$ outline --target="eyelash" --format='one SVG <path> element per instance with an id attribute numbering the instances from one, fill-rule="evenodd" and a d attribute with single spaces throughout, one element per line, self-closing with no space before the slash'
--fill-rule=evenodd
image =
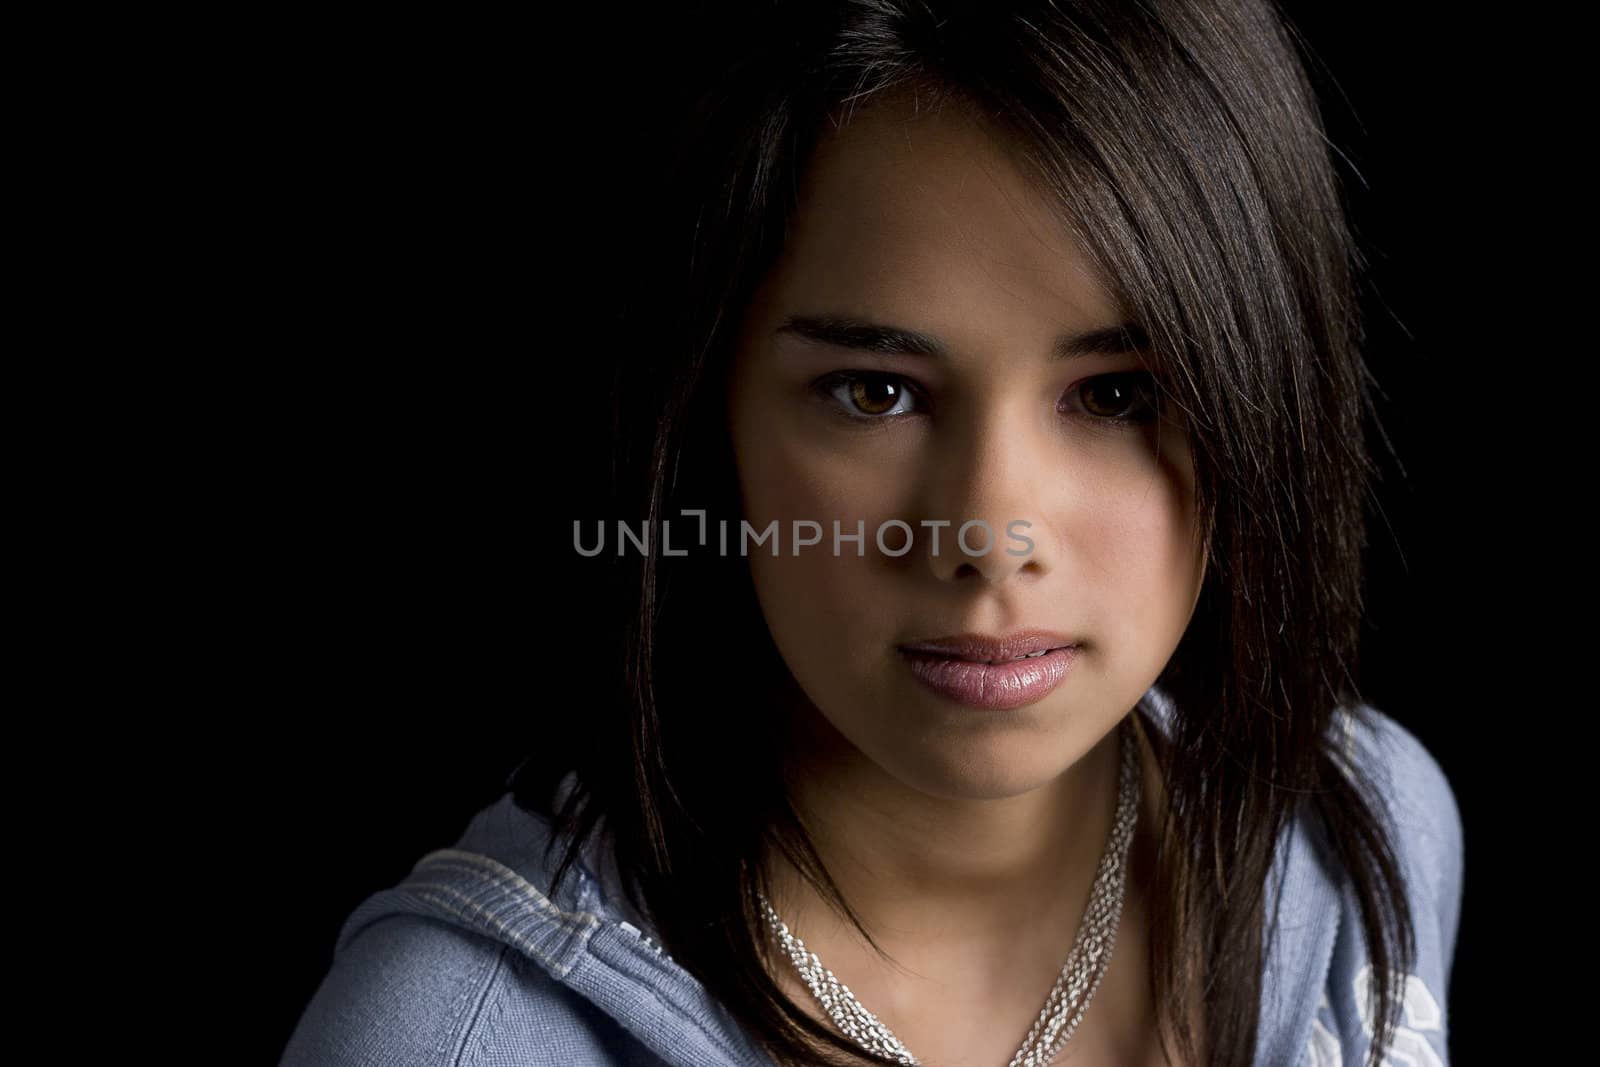
<path id="1" fill-rule="evenodd" d="M 1074 385 L 1069 395 L 1096 384 L 1126 384 L 1136 393 L 1131 413 L 1115 416 L 1088 416 L 1091 423 L 1115 429 L 1132 429 L 1153 421 L 1159 413 L 1154 397 L 1154 375 L 1144 371 L 1115 372 L 1088 378 Z M 813 383 L 813 389 L 821 399 L 845 405 L 834 393 L 837 388 L 862 383 L 894 383 L 907 394 L 920 398 L 922 394 L 901 376 L 879 372 L 837 371 L 824 376 Z M 850 422 L 858 424 L 894 422 L 916 412 L 872 415 L 859 413 L 841 407 L 834 407 L 833 413 Z"/>

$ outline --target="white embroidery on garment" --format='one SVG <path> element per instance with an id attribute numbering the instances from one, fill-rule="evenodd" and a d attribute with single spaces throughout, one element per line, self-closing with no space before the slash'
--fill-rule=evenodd
<path id="1" fill-rule="evenodd" d="M 1311 1035 L 1302 1061 L 1306 1067 L 1342 1067 L 1342 1048 L 1337 1034 L 1325 1026 L 1320 1017 L 1313 1020 Z M 1325 1010 L 1331 1014 L 1332 1008 L 1325 988 L 1317 1007 L 1318 1017 Z"/>
<path id="2" fill-rule="evenodd" d="M 1384 1067 L 1443 1067 L 1443 1060 L 1424 1035 L 1424 1030 L 1442 1033 L 1443 1015 L 1439 1003 L 1417 975 L 1404 975 L 1402 1020 L 1396 1030 L 1393 1042 L 1382 1063 Z M 1354 980 L 1354 993 L 1363 1029 L 1370 1039 L 1374 1034 L 1373 1022 L 1369 1015 L 1368 998 L 1372 967 L 1369 963 L 1359 971 Z"/>

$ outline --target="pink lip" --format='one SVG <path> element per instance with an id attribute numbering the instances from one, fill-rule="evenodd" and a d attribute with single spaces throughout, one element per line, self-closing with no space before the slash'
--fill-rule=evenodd
<path id="1" fill-rule="evenodd" d="M 1010 660 L 1034 652 L 1082 644 L 1080 640 L 1069 635 L 1055 631 L 1034 628 L 1018 631 L 1002 636 L 993 636 L 971 632 L 919 641 L 901 645 L 901 650 L 934 653 L 959 659 L 988 662 Z"/>
<path id="2" fill-rule="evenodd" d="M 943 696 L 969 706 L 994 710 L 1010 710 L 1036 702 L 1062 683 L 1081 650 L 1081 644 L 1069 636 L 1050 631 L 1032 630 L 996 638 L 978 634 L 966 634 L 900 646 L 899 650 L 918 680 Z M 1022 659 L 1014 658 L 1042 650 L 1044 654 Z"/>

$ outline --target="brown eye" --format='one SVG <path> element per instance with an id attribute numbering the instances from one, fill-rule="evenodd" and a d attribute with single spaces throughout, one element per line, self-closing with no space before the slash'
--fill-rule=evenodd
<path id="1" fill-rule="evenodd" d="M 1140 423 L 1149 421 L 1155 414 L 1154 393 L 1152 376 L 1145 372 L 1127 372 L 1097 376 L 1080 384 L 1075 391 L 1080 398 L 1083 410 L 1093 418 L 1102 421 Z"/>
<path id="2" fill-rule="evenodd" d="M 853 404 L 865 414 L 880 415 L 892 410 L 904 394 L 904 390 L 892 381 L 885 379 L 859 379 L 849 384 L 850 398 Z"/>
<path id="3" fill-rule="evenodd" d="M 889 421 L 901 415 L 915 413 L 914 393 L 902 379 L 892 375 L 841 371 L 824 377 L 815 384 L 816 392 L 833 402 L 843 417 L 868 421 Z"/>

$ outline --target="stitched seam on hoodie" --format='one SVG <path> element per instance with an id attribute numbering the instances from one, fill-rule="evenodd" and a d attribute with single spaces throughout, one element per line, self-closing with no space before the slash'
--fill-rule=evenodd
<path id="1" fill-rule="evenodd" d="M 445 849 L 430 853 L 417 863 L 414 871 L 430 868 L 451 869 L 453 864 L 462 864 L 469 873 L 488 878 L 496 885 L 522 897 L 557 921 L 567 923 L 600 923 L 599 917 L 587 911 L 570 912 L 563 909 L 516 871 L 483 854 L 463 850 Z"/>
<path id="2" fill-rule="evenodd" d="M 548 955 L 502 920 L 492 916 L 479 903 L 463 897 L 466 902 L 466 910 L 456 906 L 454 902 L 427 892 L 419 892 L 418 896 L 462 919 L 470 922 L 474 917 L 481 917 L 499 936 L 523 951 L 535 957 L 548 966 L 558 975 L 564 975 L 568 969 L 562 962 Z M 446 887 L 445 891 L 457 896 L 464 896 L 457 891 Z M 562 928 L 569 932 L 578 932 L 569 927 Z M 582 940 L 588 940 L 586 931 Z"/>
<path id="3" fill-rule="evenodd" d="M 466 1011 L 476 988 L 481 994 L 481 976 L 475 971 L 472 977 L 462 982 L 460 990 L 452 999 L 448 1025 L 444 1027 L 440 1033 L 438 1042 L 434 1048 L 434 1054 L 440 1062 L 455 1062 L 456 1057 L 451 1055 L 449 1047 L 452 1043 L 452 1035 L 462 1034 L 461 1020 Z M 495 968 L 495 963 L 491 962 L 488 966 L 491 981 Z M 459 1046 L 461 1039 L 458 1035 L 454 1042 Z M 501 953 L 497 953 L 496 962 L 504 950 L 502 945 Z"/>
<path id="4" fill-rule="evenodd" d="M 669 1013 L 686 1020 L 702 1035 L 725 1055 L 734 1056 L 734 1051 L 722 1035 L 711 1029 L 691 1012 L 667 999 L 656 986 L 632 979 L 634 985 L 642 989 L 659 1005 Z M 527 941 L 513 933 L 498 921 L 491 920 L 502 935 L 510 938 L 520 948 L 549 967 L 555 976 L 564 977 L 569 970 Z M 427 893 L 417 894 L 444 909 L 465 918 L 469 918 L 450 901 Z M 595 954 L 588 936 L 583 939 L 591 956 L 616 974 L 616 969 Z M 481 906 L 467 898 L 467 907 L 476 912 L 483 913 Z M 445 887 L 447 892 L 461 896 L 458 891 Z M 468 1067 L 463 1062 L 454 1067 Z"/>
<path id="5" fill-rule="evenodd" d="M 597 955 L 590 936 L 603 921 L 591 912 L 568 912 L 561 908 L 515 871 L 482 854 L 463 850 L 445 849 L 428 854 L 417 866 L 446 867 L 453 861 L 463 864 L 463 873 L 489 880 L 494 886 L 531 903 L 565 931 L 582 934 L 583 946 L 596 961 L 615 973 L 617 969 Z M 416 886 L 420 888 L 437 888 L 462 899 L 471 910 L 484 916 L 488 922 L 531 956 L 548 966 L 557 977 L 564 978 L 570 970 L 524 938 L 512 932 L 504 921 L 489 916 L 481 905 L 450 885 Z M 632 979 L 635 985 L 641 987 L 660 1005 L 674 1015 L 688 1020 L 695 1029 L 726 1055 L 732 1056 L 735 1052 L 723 1036 L 709 1027 L 691 1012 L 665 998 L 655 986 Z M 450 901 L 419 891 L 420 896 L 455 914 L 467 917 Z"/>
<path id="6" fill-rule="evenodd" d="M 481 990 L 476 1011 L 465 1029 L 457 1056 L 453 1062 L 453 1067 L 474 1067 L 481 1063 L 498 1029 L 504 1009 L 506 982 L 501 979 L 506 970 L 506 956 L 511 946 L 502 944 L 495 958 L 494 966 L 487 983 Z M 475 1041 L 475 1033 L 487 1015 L 488 1021 Z"/>
<path id="7" fill-rule="evenodd" d="M 613 973 L 622 973 L 637 987 L 641 988 L 659 1005 L 669 1013 L 688 1022 L 716 1048 L 726 1056 L 736 1060 L 738 1053 L 722 1034 L 712 1029 L 690 1011 L 666 998 L 657 986 L 637 979 L 620 971 L 596 952 L 591 941 L 587 946 L 589 954 L 597 963 Z"/>
<path id="8" fill-rule="evenodd" d="M 495 917 L 485 908 L 484 904 L 460 889 L 454 884 L 446 882 L 433 882 L 411 881 L 405 884 L 407 889 L 419 895 L 428 891 L 438 891 L 463 902 L 480 914 L 486 917 L 497 930 L 506 928 L 510 925 L 505 920 Z M 558 912 L 557 916 L 543 915 L 539 916 L 567 934 L 578 934 L 589 924 L 584 921 L 584 916 Z M 514 898 L 518 895 L 510 888 L 496 886 Z M 451 908 L 453 914 L 461 914 L 457 909 Z M 441 903 L 437 898 L 429 898 L 435 903 Z"/>
<path id="9" fill-rule="evenodd" d="M 599 917 L 589 912 L 568 912 L 556 905 L 515 871 L 479 854 L 454 850 L 441 850 L 421 860 L 413 871 L 422 871 L 426 868 L 463 873 L 524 903 L 531 903 L 544 918 L 556 924 L 562 933 L 587 939 L 589 932 L 602 923 Z M 510 926 L 506 921 L 492 916 L 477 902 L 449 883 L 422 882 L 413 880 L 405 884 L 417 891 L 436 889 L 459 899 L 485 918 L 495 930 L 510 935 Z M 516 943 L 562 973 L 568 969 L 541 952 L 524 939 L 514 938 Z M 427 899 L 459 916 L 460 910 L 435 897 Z"/>
<path id="10" fill-rule="evenodd" d="M 1332 975 L 1332 964 L 1340 938 L 1346 934 L 1345 907 L 1345 882 L 1341 877 L 1336 883 L 1338 912 L 1335 919 L 1333 933 L 1327 937 L 1325 946 L 1319 946 L 1320 951 L 1315 972 L 1317 979 L 1316 989 L 1325 994 Z M 1308 1044 L 1316 1019 L 1316 1014 L 1314 1009 L 1311 1017 L 1298 1025 L 1295 1030 L 1296 1042 L 1303 1048 Z"/>

